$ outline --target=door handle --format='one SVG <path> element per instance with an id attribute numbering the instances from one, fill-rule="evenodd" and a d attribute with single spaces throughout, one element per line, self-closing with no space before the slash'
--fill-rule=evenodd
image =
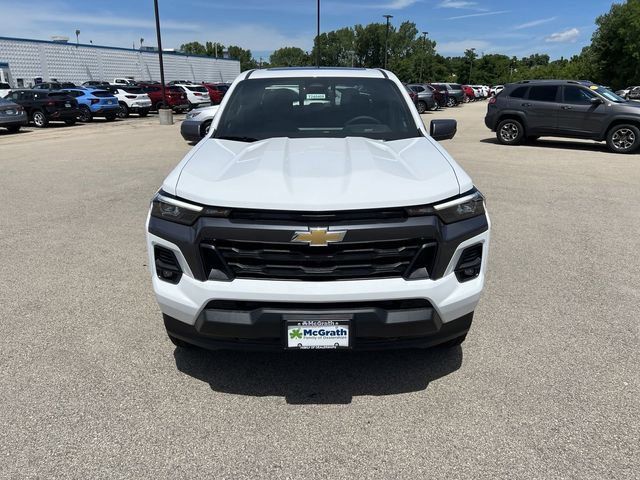
<path id="1" fill-rule="evenodd" d="M 563 110 L 571 110 L 574 108 L 570 106 L 566 106 L 566 105 L 561 107 Z"/>
<path id="2" fill-rule="evenodd" d="M 528 103 L 523 103 L 522 106 L 525 107 L 529 107 L 533 105 L 529 103 Z"/>

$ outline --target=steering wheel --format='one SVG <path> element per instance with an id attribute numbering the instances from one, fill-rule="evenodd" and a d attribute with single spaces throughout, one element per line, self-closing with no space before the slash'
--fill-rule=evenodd
<path id="1" fill-rule="evenodd" d="M 380 121 L 374 117 L 368 116 L 358 116 L 351 119 L 345 123 L 345 126 L 349 126 L 353 124 L 365 123 L 372 124 L 376 124 L 381 125 Z M 364 123 L 363 120 L 367 120 Z"/>

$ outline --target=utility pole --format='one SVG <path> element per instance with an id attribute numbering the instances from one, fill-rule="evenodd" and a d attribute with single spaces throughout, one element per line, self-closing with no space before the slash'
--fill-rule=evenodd
<path id="1" fill-rule="evenodd" d="M 154 0 L 154 5 L 156 29 L 158 48 L 159 62 L 161 83 L 163 100 L 163 109 L 159 109 L 160 120 L 161 124 L 173 124 L 172 110 L 167 108 L 168 104 L 166 94 L 166 87 L 164 74 L 163 55 L 163 50 L 161 40 L 161 35 L 159 13 L 158 0 Z"/>
<path id="2" fill-rule="evenodd" d="M 421 55 L 420 75 L 420 82 L 424 84 L 423 70 L 424 62 L 424 58 L 426 55 L 426 38 L 428 34 L 428 32 L 424 31 L 422 33 L 423 37 L 423 41 L 424 51 L 422 57 Z"/>
<path id="3" fill-rule="evenodd" d="M 140 38 L 140 50 L 142 50 L 143 46 L 144 38 Z"/>
<path id="4" fill-rule="evenodd" d="M 319 68 L 320 66 L 320 0 L 317 0 L 317 23 L 316 46 L 316 67 Z"/>
<path id="5" fill-rule="evenodd" d="M 80 33 L 81 33 L 79 29 L 76 29 L 75 33 L 76 35 L 76 47 L 80 46 L 79 45 L 79 37 Z"/>
<path id="6" fill-rule="evenodd" d="M 470 65 L 469 80 L 469 84 L 470 84 L 474 83 L 472 81 L 473 61 L 473 55 L 474 55 L 476 50 L 475 48 L 471 48 L 470 50 L 472 53 L 471 57 L 470 58 Z"/>
<path id="7" fill-rule="evenodd" d="M 385 43 L 384 64 L 384 69 L 387 69 L 388 59 L 388 42 L 390 23 L 390 19 L 394 17 L 392 15 L 387 14 L 382 16 L 387 19 L 386 20 L 386 26 Z"/>

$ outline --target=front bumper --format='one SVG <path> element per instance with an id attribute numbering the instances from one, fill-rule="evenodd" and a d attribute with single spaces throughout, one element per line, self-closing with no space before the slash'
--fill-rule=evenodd
<path id="1" fill-rule="evenodd" d="M 272 280 L 237 278 L 231 281 L 204 280 L 197 254 L 198 237 L 197 228 L 181 226 L 149 217 L 147 240 L 153 287 L 170 334 L 191 343 L 210 348 L 226 348 L 229 344 L 244 347 L 249 345 L 283 348 L 283 315 L 292 313 L 316 314 L 326 312 L 327 308 L 352 314 L 355 336 L 353 348 L 383 348 L 388 343 L 392 346 L 427 346 L 436 344 L 466 333 L 483 289 L 490 236 L 488 218 L 468 221 L 464 231 L 443 232 L 440 247 L 442 255 L 435 268 L 439 272 L 433 279 L 411 280 L 391 278 L 321 281 Z M 155 272 L 154 246 L 161 246 L 173 252 L 183 272 L 178 284 L 162 281 Z M 483 246 L 482 262 L 479 276 L 466 282 L 459 282 L 454 271 L 464 249 L 478 244 Z M 394 309 L 378 305 L 382 302 L 407 302 L 423 302 L 419 309 Z M 231 234 L 226 220 L 206 220 L 214 223 L 220 235 Z M 417 220 L 425 223 L 415 228 L 428 228 L 429 219 Z"/>

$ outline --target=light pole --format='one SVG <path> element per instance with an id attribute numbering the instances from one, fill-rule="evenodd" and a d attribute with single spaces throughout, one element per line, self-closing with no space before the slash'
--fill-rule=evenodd
<path id="1" fill-rule="evenodd" d="M 144 38 L 141 37 L 140 40 L 140 50 L 142 50 L 143 46 Z"/>
<path id="2" fill-rule="evenodd" d="M 160 20 L 159 17 L 158 0 L 154 0 L 154 6 L 156 29 L 158 47 L 159 63 L 161 83 L 162 90 L 163 108 L 159 110 L 160 124 L 173 124 L 172 110 L 167 108 L 166 89 L 164 73 L 163 56 L 163 52 L 161 40 Z"/>
<path id="3" fill-rule="evenodd" d="M 76 45 L 78 48 L 79 44 L 79 37 L 80 33 L 81 33 L 79 29 L 76 29 L 75 33 L 76 35 Z"/>
<path id="4" fill-rule="evenodd" d="M 472 82 L 472 75 L 473 63 L 474 55 L 476 50 L 475 48 L 471 48 L 470 50 L 472 53 L 470 57 L 470 65 L 469 80 L 469 84 L 473 83 Z"/>
<path id="5" fill-rule="evenodd" d="M 388 42 L 390 23 L 390 19 L 394 17 L 392 15 L 387 14 L 382 16 L 387 19 L 386 20 L 386 26 L 385 43 L 384 64 L 384 68 L 387 69 L 388 55 Z"/>
<path id="6" fill-rule="evenodd" d="M 424 62 L 424 58 L 426 55 L 426 38 L 428 34 L 427 30 L 422 32 L 423 38 L 423 42 L 424 50 L 423 55 L 421 55 L 420 76 L 420 82 L 422 83 L 424 82 L 423 71 Z"/>
<path id="7" fill-rule="evenodd" d="M 320 11 L 320 0 L 317 0 L 317 22 L 316 45 L 316 67 L 319 68 L 320 66 Z"/>

